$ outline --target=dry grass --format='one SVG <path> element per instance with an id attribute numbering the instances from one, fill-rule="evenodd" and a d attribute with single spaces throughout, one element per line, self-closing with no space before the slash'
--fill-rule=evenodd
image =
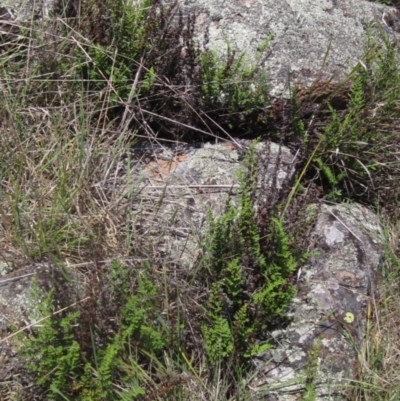
<path id="1" fill-rule="evenodd" d="M 223 366 L 211 369 L 207 364 L 203 347 L 192 324 L 202 311 L 199 293 L 205 290 L 192 280 L 188 283 L 183 275 L 171 281 L 168 274 L 176 267 L 162 265 L 151 240 L 138 236 L 133 227 L 132 205 L 137 203 L 141 179 L 132 172 L 131 147 L 137 140 L 145 138 L 159 145 L 158 134 L 165 128 L 167 141 L 176 141 L 182 138 L 199 139 L 221 137 L 229 140 L 226 134 L 229 124 L 237 124 L 236 135 L 248 130 L 243 112 L 232 113 L 233 120 L 216 120 L 221 113 L 215 104 L 202 104 L 196 79 L 192 85 L 184 84 L 187 74 L 173 81 L 183 67 L 173 61 L 180 57 L 181 47 L 167 61 L 172 64 L 156 77 L 154 90 L 142 98 L 135 97 L 135 90 L 143 81 L 143 72 L 150 71 L 145 56 L 134 62 L 136 68 L 127 102 L 117 98 L 118 88 L 104 76 L 99 92 L 85 86 L 85 80 L 77 83 L 75 74 L 80 62 L 74 53 L 77 48 L 88 50 L 91 24 L 84 25 L 81 31 L 68 20 L 58 20 L 50 27 L 23 28 L 18 34 L 19 40 L 10 51 L 9 42 L 3 49 L 0 77 L 0 221 L 0 255 L 18 268 L 28 260 L 39 261 L 48 258 L 80 273 L 87 292 L 94 300 L 90 305 L 85 305 L 88 322 L 95 322 L 105 330 L 115 330 L 114 316 L 105 317 L 110 299 L 97 302 L 109 289 L 109 278 L 105 273 L 112 260 L 119 259 L 132 275 L 144 269 L 144 259 L 154 276 L 162 298 L 160 310 L 170 318 L 163 323 L 179 325 L 188 316 L 181 311 L 192 309 L 186 335 L 192 342 L 186 351 L 178 347 L 142 369 L 131 355 L 124 359 L 124 371 L 138 376 L 147 386 L 149 393 L 157 400 L 230 400 L 249 397 L 244 380 L 235 384 L 236 393 L 232 393 L 232 379 Z M 374 111 L 365 115 L 365 124 L 355 128 L 368 132 L 375 130 L 388 141 L 375 141 L 380 145 L 359 152 L 355 141 L 373 141 L 366 134 L 366 139 L 349 136 L 338 137 L 340 151 L 336 152 L 336 143 L 324 143 L 317 153 L 332 170 L 347 172 L 351 178 L 340 189 L 344 198 L 353 191 L 351 199 L 370 200 L 356 192 L 361 189 L 369 193 L 381 187 L 388 216 L 399 206 L 394 196 L 400 175 L 397 160 L 399 136 L 396 126 L 399 118 L 398 105 L 379 120 L 381 98 L 372 96 L 364 106 Z M 361 366 L 355 399 L 368 401 L 379 400 L 394 400 L 400 397 L 398 374 L 400 368 L 399 345 L 400 292 L 398 287 L 397 230 L 391 229 L 385 269 L 380 287 L 379 302 L 369 322 L 366 351 L 360 358 Z M 334 88 L 327 94 L 309 92 L 299 100 L 299 116 L 305 124 L 303 131 L 293 128 L 294 107 L 290 102 L 278 101 L 273 108 L 267 107 L 258 113 L 272 114 L 268 124 L 273 132 L 270 139 L 276 139 L 278 130 L 282 133 L 281 141 L 299 150 L 299 165 L 305 169 L 302 185 L 312 191 L 333 193 L 331 185 L 313 159 L 321 133 L 329 125 L 331 116 L 325 104 L 339 91 Z M 162 32 L 175 32 L 168 23 L 170 15 L 166 14 Z M 151 62 L 165 55 L 165 49 L 151 49 L 155 55 Z M 350 145 L 351 159 L 357 161 L 349 167 L 346 147 Z M 255 126 L 255 133 L 265 131 L 265 124 Z M 347 110 L 338 110 L 339 118 L 344 117 Z M 343 95 L 348 107 L 348 88 Z M 376 163 L 383 168 L 375 175 Z M 176 102 L 171 109 L 166 99 Z M 194 65 L 188 65 L 189 71 L 197 71 Z M 386 93 L 384 87 L 372 93 Z M 90 349 L 90 333 L 85 333 Z M 362 167 L 357 171 L 351 168 L 357 164 Z M 195 47 L 188 48 L 197 57 Z M 308 141 L 306 146 L 303 142 L 305 133 Z M 92 61 L 88 53 L 85 62 Z"/>
<path id="2" fill-rule="evenodd" d="M 356 390 L 353 399 L 366 401 L 379 400 L 397 400 L 400 396 L 400 382 L 399 378 L 400 358 L 400 336 L 399 332 L 400 318 L 400 290 L 399 285 L 400 261 L 398 257 L 399 234 L 396 226 L 388 224 L 387 235 L 387 246 L 383 268 L 382 275 L 377 286 L 377 294 L 376 305 L 371 304 L 368 313 L 367 330 L 365 347 L 360 356 L 360 374 L 358 379 L 354 384 Z"/>
<path id="3" fill-rule="evenodd" d="M 181 278 L 170 280 L 166 272 L 174 266 L 167 266 L 161 262 L 154 244 L 146 237 L 139 238 L 135 228 L 135 220 L 140 213 L 140 201 L 141 179 L 134 172 L 131 148 L 139 138 L 147 138 L 160 145 L 156 138 L 155 127 L 144 123 L 148 117 L 142 117 L 147 110 L 111 100 L 117 89 L 106 78 L 101 93 L 79 86 L 72 78 L 78 63 L 70 49 L 85 46 L 86 40 L 72 28 L 67 28 L 67 35 L 63 30 L 69 23 L 57 21 L 54 26 L 32 27 L 27 30 L 22 25 L 17 46 L 7 51 L 0 77 L 1 88 L 0 109 L 1 128 L 0 143 L 0 239 L 0 256 L 11 263 L 17 271 L 29 261 L 51 261 L 52 266 L 57 266 L 52 277 L 43 278 L 43 289 L 56 289 L 58 310 L 75 305 L 77 295 L 86 300 L 79 306 L 82 318 L 77 331 L 85 354 L 92 355 L 98 352 L 111 332 L 118 331 L 120 307 L 117 295 L 113 298 L 110 287 L 109 267 L 113 260 L 120 260 L 130 275 L 130 284 L 133 293 L 137 275 L 146 270 L 150 273 L 159 289 L 160 299 L 158 310 L 166 315 L 164 326 L 179 326 L 185 317 L 184 311 L 189 302 L 193 302 L 192 309 L 198 308 L 195 298 L 200 289 L 181 282 Z M 190 352 L 178 347 L 154 360 L 150 355 L 146 366 L 138 362 L 135 355 L 126 354 L 120 361 L 123 371 L 146 387 L 146 395 L 142 399 L 173 400 L 223 400 L 232 384 L 226 381 L 222 366 L 211 376 L 205 365 L 204 349 L 194 342 Z M 69 285 L 60 273 L 62 268 L 79 273 L 83 293 L 68 292 Z M 122 383 L 120 379 L 115 381 L 114 392 L 136 391 L 133 384 Z M 10 393 L 5 396 L 25 400 L 30 388 L 21 388 L 19 395 Z M 52 69 L 67 61 L 71 64 L 61 72 Z M 30 399 L 42 399 L 39 393 L 29 395 Z M 132 94 L 139 80 L 134 79 L 132 86 Z M 158 85 L 170 86 L 158 78 Z M 174 87 L 173 91 L 176 97 L 182 94 Z M 94 326 L 98 337 L 93 337 L 91 330 Z M 159 231 L 159 227 L 147 227 L 151 231 Z M 115 107 L 122 118 L 114 115 Z M 137 78 L 142 67 L 138 64 Z M 66 56 L 62 50 L 69 49 Z"/>

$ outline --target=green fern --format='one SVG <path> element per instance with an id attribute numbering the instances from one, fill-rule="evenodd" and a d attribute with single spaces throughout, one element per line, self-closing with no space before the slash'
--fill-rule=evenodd
<path id="1" fill-rule="evenodd" d="M 157 288 L 145 274 L 138 275 L 135 295 L 130 294 L 124 280 L 127 276 L 120 261 L 115 261 L 111 264 L 110 273 L 111 291 L 115 292 L 119 288 L 121 292 L 117 298 L 121 304 L 119 330 L 113 336 L 102 338 L 103 346 L 93 350 L 94 360 L 88 360 L 82 353 L 74 328 L 80 321 L 80 315 L 76 310 L 62 316 L 52 314 L 54 310 L 54 292 L 50 291 L 44 299 L 37 285 L 33 287 L 33 296 L 35 300 L 35 320 L 48 316 L 36 330 L 34 335 L 24 339 L 23 355 L 26 359 L 26 367 L 37 376 L 37 383 L 48 389 L 48 400 L 60 401 L 71 395 L 78 401 L 110 400 L 119 399 L 115 393 L 114 381 L 123 375 L 124 360 L 130 355 L 137 358 L 137 363 L 146 363 L 154 355 L 159 356 L 166 347 L 169 336 L 167 327 L 158 321 Z M 143 394 L 138 383 L 136 394 Z"/>
<path id="2" fill-rule="evenodd" d="M 108 35 L 112 35 L 108 44 L 88 43 L 85 48 L 81 47 L 76 48 L 77 66 L 77 74 L 88 78 L 89 89 L 100 92 L 107 88 L 113 88 L 110 94 L 111 101 L 120 102 L 128 99 L 134 79 L 134 75 L 141 58 L 150 44 L 146 42 L 146 30 L 150 28 L 146 23 L 146 19 L 152 4 L 152 0 L 145 0 L 138 5 L 122 0 L 105 0 L 104 8 L 108 10 L 111 24 Z M 150 69 L 147 73 L 141 89 L 144 92 L 148 91 L 155 81 L 154 70 Z"/>
<path id="3" fill-rule="evenodd" d="M 37 335 L 29 341 L 25 341 L 20 353 L 26 360 L 26 368 L 37 376 L 37 384 L 44 386 L 48 386 L 49 390 L 48 398 L 56 401 L 64 399 L 59 395 L 68 392 L 71 382 L 75 380 L 79 380 L 82 370 L 83 365 L 81 359 L 79 343 L 74 339 L 73 326 L 79 318 L 79 312 L 72 312 L 63 317 L 57 319 L 51 316 L 54 311 L 53 304 L 54 290 L 50 291 L 43 300 L 43 297 L 37 298 L 40 291 L 37 282 L 32 285 L 32 294 L 35 298 L 36 308 L 35 318 L 40 319 L 48 317 L 42 321 L 40 329 L 37 330 Z"/>
<path id="4" fill-rule="evenodd" d="M 113 374 L 116 370 L 117 365 L 118 361 L 118 355 L 121 351 L 118 336 L 112 344 L 108 344 L 102 356 L 101 357 L 101 361 L 97 369 L 97 373 L 98 379 L 95 383 L 97 388 L 98 389 L 102 399 L 108 399 L 112 394 Z"/>
<path id="5" fill-rule="evenodd" d="M 237 175 L 241 186 L 239 207 L 235 207 L 229 201 L 225 214 L 210 224 L 211 236 L 206 247 L 208 256 L 207 260 L 212 288 L 208 305 L 208 323 L 202 325 L 205 344 L 210 360 L 214 363 L 232 356 L 240 364 L 256 352 L 267 349 L 269 344 L 257 344 L 257 338 L 275 319 L 284 317 L 286 310 L 294 295 L 294 287 L 287 282 L 299 265 L 291 253 L 290 240 L 283 227 L 282 220 L 271 218 L 273 228 L 269 242 L 275 245 L 268 256 L 261 251 L 261 242 L 254 205 L 255 189 L 257 184 L 258 170 L 255 143 L 250 148 L 244 162 L 246 168 Z M 249 283 L 257 276 L 254 287 L 249 290 Z M 220 342 L 214 343 L 223 340 L 223 346 Z"/>
<path id="6" fill-rule="evenodd" d="M 234 344 L 229 322 L 222 316 L 223 308 L 223 303 L 221 300 L 221 294 L 217 283 L 214 283 L 211 288 L 209 307 L 209 313 L 208 313 L 211 323 L 202 325 L 202 329 L 205 347 L 207 354 L 209 357 L 211 362 L 215 364 L 230 356 L 234 349 Z"/>
<path id="7" fill-rule="evenodd" d="M 234 259 L 240 254 L 240 244 L 237 237 L 234 232 L 232 223 L 236 217 L 237 212 L 233 206 L 229 203 L 228 203 L 225 214 L 218 219 L 214 220 L 210 210 L 207 217 L 210 232 L 213 238 L 207 238 L 204 244 L 208 252 L 210 259 L 208 266 L 212 266 L 212 270 L 210 270 L 210 275 L 215 276 L 215 280 L 219 280 L 227 262 L 226 256 L 231 254 Z"/>
<path id="8" fill-rule="evenodd" d="M 366 74 L 365 70 L 363 69 L 358 72 L 356 77 L 353 82 L 350 92 L 350 109 L 352 113 L 358 113 L 364 108 L 365 102 L 364 89 L 367 83 Z"/>
<path id="9" fill-rule="evenodd" d="M 296 260 L 293 256 L 290 249 L 290 243 L 288 235 L 285 230 L 281 219 L 271 217 L 271 221 L 274 229 L 272 235 L 274 241 L 276 245 L 274 252 L 273 258 L 275 262 L 279 267 L 280 273 L 286 278 L 293 274 L 298 268 L 298 264 Z"/>
<path id="10" fill-rule="evenodd" d="M 140 352 L 155 353 L 163 349 L 166 345 L 167 334 L 160 324 L 154 323 L 157 318 L 156 312 L 157 310 L 154 300 L 157 294 L 157 289 L 150 279 L 145 276 L 139 277 L 139 284 L 137 290 L 137 294 L 129 297 L 124 308 L 121 313 L 122 318 L 121 323 L 121 341 L 128 341 L 136 343 Z"/>
<path id="11" fill-rule="evenodd" d="M 268 323 L 277 318 L 284 316 L 289 305 L 295 293 L 295 288 L 288 284 L 288 278 L 298 269 L 298 263 L 291 253 L 288 235 L 283 228 L 282 221 L 276 218 L 271 218 L 271 222 L 273 226 L 271 237 L 275 244 L 273 255 L 269 255 L 270 263 L 262 263 L 263 271 L 265 279 L 265 285 L 252 295 L 252 299 L 258 310 L 261 310 L 264 315 L 270 317 L 260 326 L 264 329 Z"/>
<path id="12" fill-rule="evenodd" d="M 243 272 L 238 258 L 234 258 L 231 262 L 228 263 L 226 268 L 223 272 L 221 282 L 221 286 L 224 290 L 224 291 L 233 302 L 237 302 L 241 293 L 243 290 Z"/>

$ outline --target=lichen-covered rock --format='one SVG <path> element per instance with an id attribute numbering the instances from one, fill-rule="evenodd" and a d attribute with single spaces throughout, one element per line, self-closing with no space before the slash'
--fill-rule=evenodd
<path id="1" fill-rule="evenodd" d="M 381 24 L 393 35 L 393 30 L 387 26 L 383 18 L 394 10 L 384 5 L 363 0 L 288 0 L 284 1 L 268 0 L 234 0 L 230 1 L 208 0 L 187 0 L 180 3 L 186 12 L 193 11 L 197 12 L 198 32 L 203 34 L 209 26 L 209 48 L 225 54 L 228 41 L 231 48 L 240 52 L 245 52 L 253 58 L 257 50 L 270 35 L 272 39 L 265 64 L 271 81 L 271 93 L 278 96 L 288 93 L 288 78 L 290 74 L 292 80 L 300 82 L 304 86 L 308 86 L 318 78 L 330 78 L 334 75 L 334 81 L 343 78 L 363 57 L 365 50 L 366 28 L 369 23 Z M 379 28 L 375 32 L 379 37 Z"/>
<path id="2" fill-rule="evenodd" d="M 27 264 L 23 267 L 18 267 L 10 262 L 4 262 L 0 262 L 2 269 L 2 274 L 0 278 L 0 331 L 1 335 L 0 342 L 0 400 L 21 399 L 20 396 L 27 397 L 26 389 L 29 388 L 33 389 L 35 386 L 33 377 L 24 369 L 24 363 L 18 353 L 19 345 L 18 347 L 17 337 L 13 336 L 14 331 L 31 323 L 30 315 L 32 308 L 31 286 L 33 277 L 38 273 L 46 273 L 48 267 L 44 264 Z M 20 262 L 24 259 L 20 256 Z"/>
<path id="3" fill-rule="evenodd" d="M 231 1 L 203 0 L 185 0 L 178 3 L 185 13 L 193 12 L 197 14 L 197 27 L 199 43 L 203 42 L 204 34 L 208 29 L 209 47 L 225 54 L 228 41 L 231 49 L 247 53 L 253 60 L 257 51 L 265 42 L 267 38 L 271 38 L 265 65 L 269 73 L 272 95 L 285 97 L 288 93 L 288 78 L 298 82 L 303 86 L 308 86 L 317 79 L 332 78 L 334 82 L 342 79 L 362 58 L 365 52 L 366 27 L 372 23 L 383 27 L 386 33 L 398 39 L 399 14 L 392 8 L 379 3 L 363 0 L 288 0 L 284 1 L 264 0 L 235 0 Z M 13 19 L 26 22 L 39 18 L 48 18 L 58 1 L 52 0 L 0 0 L 0 7 L 5 7 L 12 11 Z M 382 29 L 375 29 L 374 33 L 379 36 Z"/>
<path id="4" fill-rule="evenodd" d="M 55 2 L 54 0 L 0 0 L 0 7 L 3 7 L 9 10 L 13 20 L 24 22 L 29 22 L 38 18 L 47 17 L 50 12 L 54 6 Z"/>
<path id="5" fill-rule="evenodd" d="M 323 205 L 310 241 L 311 259 L 298 275 L 298 293 L 294 301 L 290 315 L 292 320 L 290 326 L 271 332 L 271 339 L 277 347 L 262 355 L 256 362 L 260 370 L 257 379 L 253 383 L 254 389 L 266 401 L 300 401 L 306 392 L 315 393 L 316 398 L 307 399 L 338 401 L 349 399 L 345 391 L 351 380 L 356 378 L 357 353 L 362 350 L 369 307 L 374 304 L 376 276 L 381 266 L 383 247 L 383 234 L 377 217 L 363 206 L 344 204 L 333 206 Z"/>
<path id="6" fill-rule="evenodd" d="M 239 185 L 237 174 L 242 167 L 246 144 L 238 146 L 232 143 L 218 144 L 208 144 L 197 148 L 190 146 L 184 149 L 174 148 L 165 148 L 162 154 L 155 155 L 152 148 L 146 153 L 138 150 L 141 154 L 139 161 L 132 176 L 142 175 L 141 199 L 135 207 L 133 218 L 136 230 L 135 238 L 143 238 L 147 241 L 152 238 L 153 249 L 157 249 L 163 260 L 190 269 L 200 255 L 202 248 L 201 244 L 206 226 L 207 213 L 211 211 L 214 219 L 220 217 L 224 211 L 229 194 L 236 195 Z M 280 164 L 277 173 L 277 188 L 279 189 L 283 181 L 293 174 L 293 157 L 288 149 L 274 144 L 258 143 L 258 152 L 266 152 L 269 146 L 269 163 L 264 174 L 271 177 L 276 167 L 276 161 L 279 154 Z M 230 199 L 235 202 L 235 196 Z"/>

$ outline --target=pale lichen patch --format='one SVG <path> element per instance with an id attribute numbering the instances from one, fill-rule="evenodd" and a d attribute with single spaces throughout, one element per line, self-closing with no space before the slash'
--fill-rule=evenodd
<path id="1" fill-rule="evenodd" d="M 326 243 L 330 246 L 343 242 L 345 236 L 344 235 L 342 231 L 333 226 L 329 227 L 328 228 L 328 229 L 326 233 L 325 232 L 326 239 Z"/>

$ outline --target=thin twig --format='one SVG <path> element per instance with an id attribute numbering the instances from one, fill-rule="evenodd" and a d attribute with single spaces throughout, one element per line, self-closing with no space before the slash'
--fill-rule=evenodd
<path id="1" fill-rule="evenodd" d="M 124 112 L 120 126 L 124 127 L 128 112 L 132 112 L 129 106 L 131 103 L 133 97 L 136 92 L 137 87 L 140 75 L 143 68 L 143 57 L 142 57 L 137 71 L 135 77 L 135 78 L 130 91 L 127 103 L 125 104 L 125 108 Z"/>
<path id="2" fill-rule="evenodd" d="M 141 187 L 141 189 L 176 189 L 197 188 L 201 189 L 205 188 L 219 188 L 223 189 L 228 188 L 226 189 L 234 188 L 238 188 L 241 186 L 239 185 L 149 185 Z"/>
<path id="3" fill-rule="evenodd" d="M 31 273 L 23 275 L 22 275 L 6 279 L 2 280 L 0 280 L 0 285 L 7 282 L 15 280 L 22 278 L 28 277 L 35 274 L 36 273 Z"/>

